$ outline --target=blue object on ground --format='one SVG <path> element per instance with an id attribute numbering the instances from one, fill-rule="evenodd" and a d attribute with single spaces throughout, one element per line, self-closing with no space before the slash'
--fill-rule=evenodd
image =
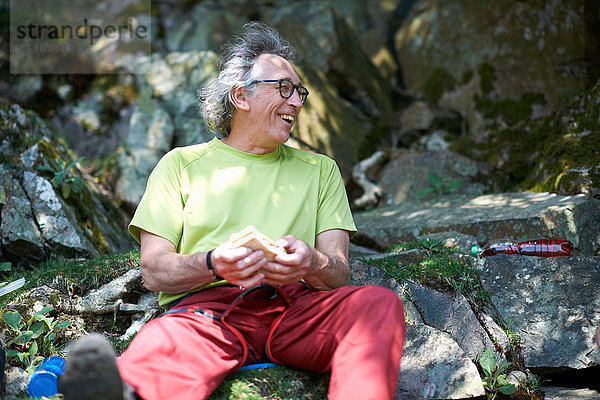
<path id="1" fill-rule="evenodd" d="M 63 374 L 65 367 L 65 361 L 62 357 L 55 356 L 47 357 L 32 375 L 27 387 L 27 392 L 30 397 L 47 397 L 55 395 L 58 392 L 57 383 L 58 376 Z"/>
<path id="2" fill-rule="evenodd" d="M 260 363 L 258 364 L 246 365 L 238 369 L 238 371 L 250 370 L 257 369 L 263 369 L 282 366 L 280 364 L 272 363 Z"/>

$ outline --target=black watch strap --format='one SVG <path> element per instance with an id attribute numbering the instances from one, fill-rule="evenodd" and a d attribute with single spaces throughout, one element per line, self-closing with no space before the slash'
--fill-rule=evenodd
<path id="1" fill-rule="evenodd" d="M 218 275 L 214 270 L 212 263 L 212 258 L 211 260 L 212 253 L 214 250 L 215 249 L 208 251 L 206 255 L 206 264 L 208 269 L 212 274 L 213 278 L 218 280 L 222 280 L 223 278 Z"/>

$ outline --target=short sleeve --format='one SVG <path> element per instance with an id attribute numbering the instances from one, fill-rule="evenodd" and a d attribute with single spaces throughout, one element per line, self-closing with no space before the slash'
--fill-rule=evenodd
<path id="1" fill-rule="evenodd" d="M 327 158 L 327 162 L 322 166 L 319 194 L 319 201 L 317 215 L 316 234 L 332 229 L 341 229 L 349 231 L 351 238 L 356 234 L 356 229 L 351 212 L 346 192 L 341 174 L 337 165 L 332 159 Z"/>
<path id="2" fill-rule="evenodd" d="M 140 242 L 140 230 L 144 230 L 169 240 L 177 247 L 181 238 L 183 228 L 182 224 L 184 203 L 181 188 L 181 171 L 180 160 L 175 151 L 171 151 L 161 158 L 149 177 L 145 192 L 128 227 L 129 231 L 136 240 Z"/>

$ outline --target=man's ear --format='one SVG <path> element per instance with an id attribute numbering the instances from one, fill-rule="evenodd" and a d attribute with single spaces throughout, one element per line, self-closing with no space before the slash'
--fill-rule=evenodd
<path id="1" fill-rule="evenodd" d="M 231 98 L 237 110 L 238 109 L 247 111 L 251 108 L 247 100 L 248 94 L 244 87 L 235 86 L 231 92 Z"/>

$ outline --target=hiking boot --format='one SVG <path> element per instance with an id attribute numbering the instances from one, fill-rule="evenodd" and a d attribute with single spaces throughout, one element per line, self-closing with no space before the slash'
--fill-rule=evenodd
<path id="1" fill-rule="evenodd" d="M 58 391 L 63 394 L 65 400 L 129 400 L 134 398 L 131 389 L 123 383 L 116 364 L 116 355 L 111 345 L 106 338 L 98 334 L 90 334 L 76 342 L 72 347 L 67 358 L 64 374 L 58 377 Z"/>

